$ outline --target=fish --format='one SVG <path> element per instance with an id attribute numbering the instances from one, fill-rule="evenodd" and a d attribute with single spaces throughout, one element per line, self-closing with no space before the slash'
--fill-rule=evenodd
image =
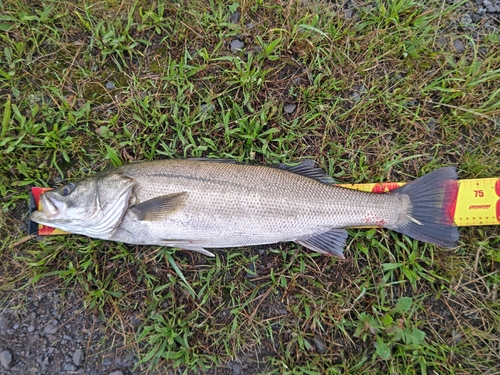
<path id="1" fill-rule="evenodd" d="M 444 167 L 431 172 L 388 193 L 376 194 L 339 187 L 313 160 L 305 160 L 296 165 L 265 166 L 239 163 L 228 160 L 200 159 L 169 159 L 132 163 L 109 169 L 43 193 L 40 197 L 41 209 L 31 213 L 30 219 L 38 223 L 94 238 L 136 245 L 159 245 L 199 252 L 208 256 L 215 256 L 209 249 L 232 248 L 288 242 L 294 242 L 318 253 L 344 258 L 343 252 L 348 235 L 346 228 L 373 226 L 393 230 L 417 240 L 445 247 L 455 247 L 460 236 L 448 209 L 452 199 L 445 189 L 450 182 L 458 178 L 454 167 Z"/>

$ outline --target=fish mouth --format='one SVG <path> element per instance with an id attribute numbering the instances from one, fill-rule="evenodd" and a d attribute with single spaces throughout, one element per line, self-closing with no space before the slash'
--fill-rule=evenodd
<path id="1" fill-rule="evenodd" d="M 49 221 L 55 218 L 59 212 L 57 205 L 49 198 L 47 194 L 42 194 L 40 197 L 41 210 L 36 211 L 32 212 L 30 216 L 31 220 L 35 221 L 40 223 Z"/>

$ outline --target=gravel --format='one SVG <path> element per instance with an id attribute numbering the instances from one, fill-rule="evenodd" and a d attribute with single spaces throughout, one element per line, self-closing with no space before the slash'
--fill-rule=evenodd
<path id="1" fill-rule="evenodd" d="M 295 110 L 297 107 L 297 105 L 295 104 L 288 104 L 284 106 L 284 109 L 285 113 L 290 114 L 292 114 Z"/>
<path id="2" fill-rule="evenodd" d="M 20 374 L 47 375 L 51 374 L 64 375 L 76 374 L 83 375 L 106 375 L 110 374 L 137 375 L 143 373 L 135 368 L 138 360 L 131 351 L 118 349 L 124 346 L 120 339 L 120 335 L 116 335 L 94 314 L 84 307 L 82 294 L 68 289 L 62 298 L 60 288 L 51 290 L 47 287 L 44 294 L 24 296 L 23 309 L 11 309 L 7 306 L 0 306 L 0 375 L 13 375 Z M 12 301 L 13 306 L 20 305 L 21 301 Z M 53 280 L 54 286 L 58 282 Z M 0 301 L 7 301 L 5 297 Z"/>
<path id="3" fill-rule="evenodd" d="M 457 53 L 463 53 L 465 51 L 465 47 L 464 43 L 459 39 L 456 39 L 454 42 L 454 47 Z"/>
<path id="4" fill-rule="evenodd" d="M 233 53 L 241 51 L 245 46 L 244 42 L 238 39 L 235 39 L 231 41 L 230 45 L 230 49 Z"/>
<path id="5" fill-rule="evenodd" d="M 75 365 L 77 366 L 81 366 L 83 362 L 84 358 L 84 354 L 82 350 L 81 349 L 77 349 L 73 354 L 72 358 Z"/>
<path id="6" fill-rule="evenodd" d="M 9 369 L 12 361 L 12 353 L 9 351 L 11 350 L 3 350 L 0 354 L 0 365 L 6 369 Z"/>
<path id="7" fill-rule="evenodd" d="M 241 13 L 239 12 L 235 12 L 230 15 L 229 20 L 230 22 L 235 24 L 239 23 L 239 22 L 241 18 Z"/>
<path id="8" fill-rule="evenodd" d="M 315 336 L 313 339 L 314 342 L 317 350 L 320 354 L 324 354 L 326 353 L 328 349 L 323 339 L 319 337 Z"/>

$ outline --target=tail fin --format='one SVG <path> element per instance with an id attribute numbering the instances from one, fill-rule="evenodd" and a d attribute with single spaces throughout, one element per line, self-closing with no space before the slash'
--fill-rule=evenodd
<path id="1" fill-rule="evenodd" d="M 458 230 L 449 211 L 456 198 L 458 184 L 454 181 L 457 177 L 456 170 L 452 167 L 445 167 L 427 174 L 391 192 L 391 194 L 403 194 L 408 195 L 411 203 L 411 210 L 407 214 L 408 220 L 400 225 L 392 229 L 406 235 L 421 241 L 427 242 L 446 247 L 454 247 L 459 238 Z"/>

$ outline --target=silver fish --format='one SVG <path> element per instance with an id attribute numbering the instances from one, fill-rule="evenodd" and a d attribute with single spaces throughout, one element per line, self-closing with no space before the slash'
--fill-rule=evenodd
<path id="1" fill-rule="evenodd" d="M 31 213 L 32 221 L 90 237 L 141 245 L 162 245 L 200 252 L 209 256 L 215 256 L 206 249 L 257 245 L 293 241 L 317 252 L 343 258 L 343 250 L 347 236 L 346 227 L 373 226 L 388 228 L 422 241 L 444 246 L 454 246 L 460 237 L 447 208 L 449 198 L 445 191 L 447 182 L 458 178 L 453 167 L 441 168 L 386 194 L 375 194 L 346 189 L 332 185 L 332 179 L 310 160 L 291 167 L 282 165 L 275 167 L 247 165 L 220 160 L 175 159 L 130 164 L 98 173 L 92 176 L 41 194 L 42 210 Z"/>

